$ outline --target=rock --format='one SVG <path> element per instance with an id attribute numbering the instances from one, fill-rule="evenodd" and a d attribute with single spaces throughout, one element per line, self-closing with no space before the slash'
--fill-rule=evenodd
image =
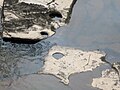
<path id="1" fill-rule="evenodd" d="M 3 0 L 0 0 L 0 9 L 3 5 Z"/>
<path id="2" fill-rule="evenodd" d="M 118 63 L 113 63 L 112 67 L 115 69 L 119 76 L 119 81 L 120 79 L 120 62 L 116 62 Z"/>
<path id="3" fill-rule="evenodd" d="M 112 69 L 108 69 L 102 72 L 102 77 L 98 78 L 94 78 L 92 84 L 93 87 L 96 87 L 103 90 L 120 90 L 120 63 L 115 63 L 114 62 L 113 67 Z"/>
<path id="4" fill-rule="evenodd" d="M 18 40 L 18 42 L 23 40 L 25 42 L 36 41 L 36 42 L 40 40 L 44 39 L 51 36 L 55 34 L 55 30 L 60 27 L 65 25 L 68 24 L 71 16 L 72 10 L 74 5 L 77 0 L 4 0 L 3 13 L 2 19 L 3 27 L 3 39 L 5 40 L 9 40 L 17 42 Z"/>
<path id="5" fill-rule="evenodd" d="M 60 79 L 64 84 L 69 84 L 69 76 L 75 73 L 85 72 L 87 71 L 91 71 L 97 67 L 101 64 L 103 63 L 105 63 L 101 60 L 105 58 L 105 54 L 104 52 L 96 51 L 83 51 L 78 49 L 66 47 L 57 46 L 53 46 L 50 50 L 48 54 L 48 57 L 47 55 L 45 59 L 44 66 L 43 65 L 42 70 L 39 71 L 38 74 L 48 74 L 53 75 Z"/>

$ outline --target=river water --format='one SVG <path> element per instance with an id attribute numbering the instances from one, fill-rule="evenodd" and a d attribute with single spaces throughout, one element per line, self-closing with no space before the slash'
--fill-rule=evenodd
<path id="1" fill-rule="evenodd" d="M 70 77 L 70 82 L 69 86 L 65 86 L 64 84 L 60 83 L 58 79 L 53 76 L 49 75 L 40 75 L 32 74 L 38 71 L 43 66 L 43 62 L 44 58 L 47 54 L 49 49 L 55 44 L 62 46 L 72 47 L 77 48 L 84 50 L 94 50 L 98 49 L 105 52 L 107 55 L 105 59 L 111 63 L 112 63 L 120 61 L 120 0 L 78 0 L 76 4 L 75 5 L 70 23 L 66 26 L 62 27 L 58 29 L 55 35 L 47 39 L 42 41 L 35 44 L 28 45 L 26 44 L 15 44 L 3 42 L 1 39 L 0 44 L 0 66 L 1 70 L 0 75 L 0 79 L 4 81 L 2 82 L 1 83 L 0 90 L 7 90 L 5 89 L 12 90 L 62 90 L 100 90 L 91 86 L 92 80 L 92 78 L 100 77 L 101 75 L 101 71 L 107 69 L 105 68 L 110 68 L 110 66 L 106 64 L 99 67 L 92 72 L 81 73 L 79 74 L 75 74 Z M 10 81 L 13 84 L 6 88 Z"/>

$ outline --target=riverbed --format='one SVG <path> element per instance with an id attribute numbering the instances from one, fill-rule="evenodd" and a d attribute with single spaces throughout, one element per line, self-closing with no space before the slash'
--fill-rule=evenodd
<path id="1" fill-rule="evenodd" d="M 61 28 L 57 30 L 55 35 L 45 40 L 43 40 L 35 44 L 16 44 L 2 41 L 2 39 L 1 38 L 0 45 L 0 59 L 1 67 L 4 67 L 3 71 L 0 77 L 1 81 L 0 90 L 57 90 L 100 90 L 91 86 L 92 80 L 94 78 L 100 77 L 103 70 L 108 69 L 111 67 L 107 64 L 102 65 L 91 72 L 87 72 L 83 73 L 75 74 L 70 77 L 70 84 L 67 86 L 62 83 L 60 83 L 58 79 L 56 77 L 49 75 L 39 75 L 35 74 L 43 65 L 44 58 L 47 54 L 49 49 L 54 45 L 66 46 L 69 47 L 76 48 L 89 51 L 90 50 L 95 50 L 99 49 L 100 51 L 104 51 L 107 55 L 105 59 L 111 63 L 112 63 L 120 61 L 120 1 L 118 0 L 78 0 L 74 7 L 74 8 L 70 22 L 67 26 L 61 27 Z"/>

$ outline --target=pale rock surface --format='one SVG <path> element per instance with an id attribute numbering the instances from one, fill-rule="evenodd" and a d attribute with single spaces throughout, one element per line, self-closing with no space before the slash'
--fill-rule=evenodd
<path id="1" fill-rule="evenodd" d="M 114 69 L 108 69 L 102 72 L 102 77 L 98 78 L 94 78 L 92 84 L 93 87 L 96 87 L 103 90 L 120 90 L 120 75 L 119 77 L 120 71 L 120 64 L 114 63 L 113 66 Z"/>
<path id="2" fill-rule="evenodd" d="M 53 75 L 60 79 L 64 84 L 69 84 L 69 76 L 75 73 L 85 72 L 87 71 L 91 71 L 99 66 L 101 65 L 99 64 L 105 63 L 101 60 L 104 60 L 105 56 L 105 53 L 104 52 L 96 51 L 83 51 L 78 49 L 66 47 L 57 46 L 53 46 L 50 50 L 47 57 L 45 59 L 44 66 L 43 66 L 41 71 L 37 72 L 40 74 L 48 74 Z M 58 57 L 60 58 L 53 56 L 56 55 L 61 53 L 62 57 Z"/>

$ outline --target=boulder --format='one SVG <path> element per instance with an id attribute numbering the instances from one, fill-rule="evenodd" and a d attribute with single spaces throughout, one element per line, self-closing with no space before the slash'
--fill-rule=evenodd
<path id="1" fill-rule="evenodd" d="M 63 26 L 69 23 L 70 20 L 73 7 L 77 0 L 4 0 L 2 11 L 2 17 L 3 33 L 2 38 L 3 36 L 3 40 L 7 41 L 8 40 L 15 42 L 19 42 L 23 41 L 29 43 L 27 42 L 31 43 L 33 41 L 37 42 L 38 41 L 49 37 L 55 34 L 55 30 L 62 26 Z"/>

